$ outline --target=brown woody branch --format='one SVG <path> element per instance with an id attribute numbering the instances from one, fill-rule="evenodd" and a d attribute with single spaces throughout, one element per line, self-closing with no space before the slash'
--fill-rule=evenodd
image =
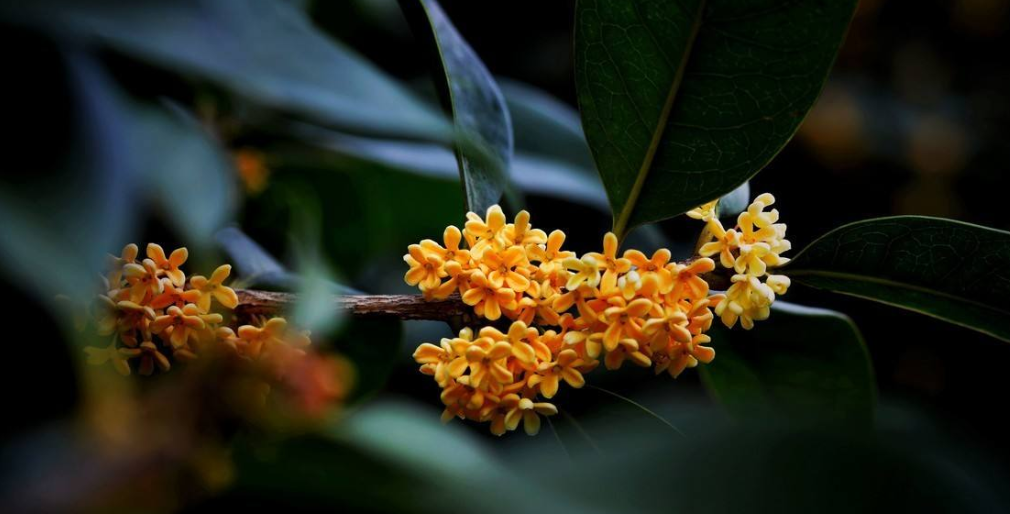
<path id="1" fill-rule="evenodd" d="M 339 311 L 358 317 L 382 319 L 443 321 L 453 326 L 466 325 L 477 321 L 473 308 L 463 303 L 457 293 L 444 300 L 426 300 L 422 295 L 355 295 L 333 296 L 330 300 L 335 312 Z M 241 319 L 249 319 L 255 316 L 263 316 L 272 315 L 292 308 L 297 300 L 295 294 L 291 293 L 238 289 L 239 303 L 234 312 Z M 719 269 L 702 277 L 716 290 L 725 290 L 729 284 L 728 277 Z"/>
<path id="2" fill-rule="evenodd" d="M 354 295 L 334 296 L 329 300 L 333 306 L 334 311 L 341 311 L 357 317 L 383 318 L 405 320 L 428 320 L 451 322 L 466 321 L 473 316 L 473 308 L 463 303 L 457 293 L 444 300 L 426 300 L 420 295 Z M 246 319 L 254 316 L 274 314 L 292 308 L 297 300 L 295 294 L 290 293 L 239 289 L 237 293 L 239 298 L 239 303 L 235 310 L 239 318 Z"/>

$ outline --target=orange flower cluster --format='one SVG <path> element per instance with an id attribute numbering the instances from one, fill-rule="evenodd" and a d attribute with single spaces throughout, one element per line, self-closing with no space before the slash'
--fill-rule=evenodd
<path id="1" fill-rule="evenodd" d="M 618 369 L 626 361 L 676 378 L 687 368 L 710 362 L 716 357 L 708 335 L 717 307 L 727 302 L 725 294 L 710 295 L 709 285 L 701 276 L 715 269 L 715 261 L 704 256 L 681 263 L 671 261 L 671 251 L 662 248 L 650 256 L 632 248 L 619 255 L 617 237 L 609 232 L 604 238 L 602 251 L 578 256 L 562 249 L 566 234 L 558 230 L 549 234 L 531 227 L 529 213 L 522 210 L 510 224 L 499 206 L 491 206 L 484 218 L 470 212 L 463 231 L 451 225 L 444 231 L 443 245 L 429 239 L 408 247 L 406 283 L 418 286 L 426 298 L 443 299 L 456 292 L 478 315 L 494 322 L 503 316 L 514 321 L 506 334 L 493 327 L 461 331 L 458 337 L 442 339 L 440 346 L 424 342 L 413 355 L 424 373 L 432 376 L 443 390 L 444 421 L 457 417 L 490 423 L 492 432 L 499 435 L 517 428 L 521 420 L 530 435 L 539 431 L 539 415 L 557 413 L 555 405 L 537 400 L 553 398 L 562 380 L 576 389 L 584 385 L 583 374 L 598 366 L 601 359 L 607 369 Z M 733 260 L 742 259 L 738 247 Z"/>
<path id="2" fill-rule="evenodd" d="M 217 268 L 209 278 L 197 275 L 188 278 L 181 268 L 188 258 L 187 248 L 180 248 L 167 255 L 161 246 L 151 243 L 146 247 L 146 258 L 140 260 L 138 245 L 128 244 L 119 257 L 110 256 L 104 295 L 99 295 L 91 311 L 97 333 L 112 338 L 106 347 L 86 347 L 87 363 L 94 365 L 111 364 L 121 375 L 130 375 L 134 368 L 142 375 L 151 375 L 155 370 L 168 371 L 176 363 L 192 361 L 204 353 L 222 351 L 233 354 L 242 361 L 253 362 L 273 381 L 283 381 L 297 391 L 306 388 L 304 382 L 313 374 L 298 372 L 319 359 L 306 359 L 306 348 L 310 345 L 309 333 L 290 330 L 284 317 L 260 319 L 253 325 L 243 325 L 234 330 L 224 325 L 224 316 L 213 308 L 215 304 L 226 310 L 233 310 L 239 302 L 234 290 L 223 284 L 231 273 L 231 266 L 226 264 Z M 344 397 L 347 384 L 342 377 L 321 382 L 317 377 L 311 380 L 326 386 L 312 388 L 316 395 L 307 400 L 314 406 L 320 403 L 319 390 L 330 400 Z M 334 368 L 328 364 L 311 368 Z"/>

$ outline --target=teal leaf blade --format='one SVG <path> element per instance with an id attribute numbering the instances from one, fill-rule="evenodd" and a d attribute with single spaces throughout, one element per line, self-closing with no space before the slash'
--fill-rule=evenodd
<path id="1" fill-rule="evenodd" d="M 580 0 L 577 6 L 575 32 L 576 84 L 584 128 L 613 211 L 615 232 L 621 237 L 634 226 L 669 218 L 732 191 L 762 169 L 790 139 L 819 94 L 853 14 L 857 1 L 805 2 L 706 0 Z"/>
<path id="2" fill-rule="evenodd" d="M 446 118 L 354 51 L 324 35 L 294 3 L 257 0 L 238 2 L 155 1 L 113 2 L 98 0 L 42 0 L 15 7 L 0 6 L 0 18 L 43 30 L 59 36 L 76 38 L 87 47 L 108 49 L 146 63 L 219 86 L 256 105 L 291 114 L 347 132 L 386 137 L 392 136 L 443 142 L 452 140 L 452 129 Z"/>
<path id="3" fill-rule="evenodd" d="M 952 220 L 920 216 L 899 216 L 861 221 L 840 227 L 814 241 L 781 270 L 796 283 L 876 301 L 917 312 L 984 333 L 1005 341 L 1010 341 L 1010 233 Z"/>
<path id="4" fill-rule="evenodd" d="M 700 370 L 703 382 L 710 392 L 732 417 L 739 419 L 779 419 L 843 422 L 867 426 L 873 421 L 876 402 L 876 387 L 870 358 L 858 329 L 847 316 L 834 311 L 811 308 L 779 301 L 774 304 L 770 318 L 751 331 L 714 329 L 713 339 L 717 354 L 715 361 Z"/>
<path id="5" fill-rule="evenodd" d="M 431 43 L 437 88 L 445 108 L 452 114 L 456 129 L 456 154 L 468 210 L 482 213 L 492 205 L 497 204 L 509 186 L 509 174 L 514 144 L 510 115 L 503 96 L 493 77 L 478 56 L 458 32 L 437 2 L 433 0 L 401 0 L 401 5 L 416 34 Z"/>

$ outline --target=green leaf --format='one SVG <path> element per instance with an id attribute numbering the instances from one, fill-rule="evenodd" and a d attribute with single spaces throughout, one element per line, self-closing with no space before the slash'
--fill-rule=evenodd
<path id="1" fill-rule="evenodd" d="M 0 7 L 0 17 L 37 27 L 60 37 L 72 36 L 92 46 L 108 47 L 136 59 L 220 85 L 260 105 L 292 113 L 348 132 L 451 141 L 451 127 L 443 117 L 358 54 L 320 33 L 293 2 L 258 0 L 237 2 L 163 1 L 111 2 L 99 0 L 42 0 L 21 5 Z"/>
<path id="2" fill-rule="evenodd" d="M 1010 342 L 1010 233 L 947 219 L 916 216 L 899 216 L 861 221 L 840 227 L 814 241 L 781 270 L 797 283 L 859 297 L 914 311 L 985 333 Z"/>
<path id="3" fill-rule="evenodd" d="M 401 5 L 416 34 L 425 41 L 431 42 L 437 88 L 444 106 L 453 115 L 457 132 L 456 155 L 464 188 L 467 209 L 482 213 L 490 206 L 498 203 L 508 186 L 509 171 L 513 152 L 513 137 L 511 121 L 504 99 L 493 77 L 479 58 L 457 31 L 436 0 L 402 0 Z"/>
<path id="4" fill-rule="evenodd" d="M 583 125 L 614 214 L 614 230 L 620 237 L 637 225 L 669 218 L 732 191 L 764 167 L 790 139 L 821 90 L 855 8 L 856 0 L 784 2 L 777 0 L 736 1 L 732 0 L 579 0 L 575 26 L 575 75 Z"/>
<path id="5" fill-rule="evenodd" d="M 739 418 L 779 419 L 783 417 L 868 425 L 873 421 L 876 399 L 876 388 L 870 359 L 859 331 L 849 318 L 837 312 L 800 306 L 779 301 L 774 303 L 771 317 L 750 331 L 726 330 L 719 326 L 713 328 L 717 357 L 711 364 L 700 367 L 703 383 L 732 416 Z"/>

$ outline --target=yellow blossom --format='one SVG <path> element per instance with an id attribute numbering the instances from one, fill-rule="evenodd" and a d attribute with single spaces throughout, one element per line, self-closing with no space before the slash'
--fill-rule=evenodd
<path id="1" fill-rule="evenodd" d="M 539 415 L 548 416 L 557 414 L 557 409 L 553 404 L 545 402 L 534 402 L 528 398 L 522 398 L 519 404 L 519 408 L 522 413 L 523 423 L 525 432 L 529 435 L 535 435 L 539 432 L 541 425 Z"/>
<path id="2" fill-rule="evenodd" d="M 608 232 L 605 236 L 603 242 L 603 253 L 589 252 L 587 256 L 592 257 L 604 271 L 600 283 L 600 290 L 605 295 L 615 289 L 619 274 L 628 272 L 631 267 L 631 261 L 623 257 L 618 258 L 617 254 L 619 243 L 615 234 Z"/>
<path id="3" fill-rule="evenodd" d="M 467 213 L 467 220 L 465 224 L 463 233 L 470 245 L 470 251 L 473 258 L 480 260 L 485 250 L 494 246 L 499 235 L 506 225 L 506 218 L 499 205 L 494 205 L 488 208 L 486 215 L 486 221 L 476 214 L 472 212 Z"/>
<path id="4" fill-rule="evenodd" d="M 89 346 L 83 349 L 87 355 L 87 364 L 102 366 L 107 362 L 111 362 L 116 371 L 125 376 L 130 375 L 131 371 L 126 357 L 119 350 L 114 340 L 110 345 L 104 348 L 100 348 Z"/>
<path id="5" fill-rule="evenodd" d="M 224 307 L 228 309 L 234 309 L 238 304 L 238 298 L 236 292 L 229 287 L 223 285 L 224 281 L 229 277 L 232 268 L 227 263 L 216 268 L 209 279 L 199 275 L 194 276 L 190 279 L 191 287 L 200 293 L 198 300 L 195 302 L 201 311 L 206 312 L 210 310 L 212 298 L 216 300 Z"/>
<path id="6" fill-rule="evenodd" d="M 159 245 L 155 243 L 149 243 L 146 250 L 147 257 L 154 263 L 158 271 L 158 276 L 163 275 L 168 277 L 176 287 L 182 287 L 186 280 L 185 274 L 179 268 L 188 259 L 188 251 L 185 247 L 174 250 L 167 258 L 163 248 Z"/>
<path id="7" fill-rule="evenodd" d="M 620 368 L 625 360 L 629 360 L 635 364 L 644 367 L 651 366 L 652 362 L 650 358 L 644 353 L 640 349 L 638 341 L 630 339 L 620 339 L 613 349 L 608 350 L 604 360 L 606 368 L 610 370 L 615 370 Z"/>
<path id="8" fill-rule="evenodd" d="M 686 215 L 691 218 L 707 222 L 715 217 L 716 208 L 718 203 L 718 198 L 686 212 Z"/>
<path id="9" fill-rule="evenodd" d="M 495 287 L 479 269 L 470 274 L 469 287 L 462 295 L 463 302 L 474 307 L 477 314 L 493 321 L 501 317 L 502 308 L 515 309 L 516 305 L 515 293 L 511 288 Z"/>
<path id="10" fill-rule="evenodd" d="M 243 340 L 245 349 L 244 354 L 248 357 L 254 359 L 260 358 L 264 351 L 265 347 L 274 344 L 283 344 L 281 338 L 287 326 L 285 318 L 275 317 L 269 320 L 260 327 L 249 325 L 244 325 L 238 328 L 238 337 Z"/>
<path id="11" fill-rule="evenodd" d="M 550 233 L 544 246 L 539 245 L 530 247 L 529 251 L 530 259 L 539 262 L 539 270 L 545 276 L 549 276 L 559 270 L 564 270 L 564 260 L 575 256 L 575 252 L 561 250 L 567 235 L 561 230 L 555 230 Z"/>
<path id="12" fill-rule="evenodd" d="M 444 230 L 443 237 L 444 247 L 430 239 L 421 240 L 420 247 L 426 252 L 435 255 L 444 262 L 454 261 L 462 265 L 466 265 L 470 260 L 470 252 L 466 249 L 461 249 L 459 245 L 462 240 L 462 233 L 456 226 L 449 226 Z"/>
<path id="13" fill-rule="evenodd" d="M 539 386 L 539 392 L 546 398 L 552 398 L 558 392 L 559 381 L 563 379 L 568 385 L 574 388 L 581 388 L 585 383 L 584 377 L 577 368 L 584 364 L 575 351 L 567 349 L 560 352 L 555 360 L 541 364 L 536 373 L 530 377 L 527 384 L 531 387 Z"/>
<path id="14" fill-rule="evenodd" d="M 655 251 L 651 258 L 647 258 L 643 252 L 634 249 L 630 249 L 625 252 L 624 257 L 629 260 L 636 269 L 638 274 L 644 277 L 649 276 L 655 276 L 661 293 L 668 293 L 673 286 L 673 281 L 674 275 L 668 268 L 672 255 L 668 249 L 662 248 Z"/>
<path id="15" fill-rule="evenodd" d="M 146 303 L 145 299 L 154 297 L 161 294 L 164 288 L 162 281 L 158 277 L 158 270 L 154 261 L 150 259 L 144 259 L 141 266 L 135 263 L 130 263 L 123 266 L 123 273 L 129 285 L 129 300 L 135 303 Z"/>
<path id="16" fill-rule="evenodd" d="M 644 339 L 642 328 L 645 322 L 644 317 L 653 308 L 653 304 L 650 300 L 642 298 L 634 300 L 629 303 L 624 301 L 622 297 L 611 298 L 612 306 L 604 310 L 601 320 L 608 325 L 603 336 L 603 342 L 605 349 L 609 352 L 614 350 L 622 339 L 629 338 L 639 340 Z"/>
<path id="17" fill-rule="evenodd" d="M 422 290 L 433 290 L 439 287 L 441 283 L 441 278 L 447 276 L 442 259 L 436 255 L 430 254 L 426 254 L 422 249 L 420 245 L 415 244 L 408 247 L 408 254 L 403 256 L 404 261 L 411 267 L 405 276 L 405 281 L 410 285 L 419 285 Z"/>
<path id="18" fill-rule="evenodd" d="M 530 245 L 537 245 L 546 243 L 548 240 L 547 234 L 542 230 L 532 228 L 529 223 L 530 217 L 529 212 L 522 210 L 516 215 L 515 222 L 505 226 L 500 236 L 504 247 L 513 246 L 520 246 L 525 248 Z"/>
<path id="19" fill-rule="evenodd" d="M 701 299 L 709 295 L 709 285 L 700 275 L 713 271 L 716 263 L 709 258 L 699 258 L 689 263 L 683 264 L 679 263 L 671 264 L 668 268 L 674 278 L 674 286 L 667 292 L 672 303 L 686 298 L 691 299 Z"/>
<path id="20" fill-rule="evenodd" d="M 198 316 L 199 312 L 195 305 L 190 304 L 181 309 L 174 305 L 169 307 L 165 315 L 157 317 L 151 325 L 151 332 L 158 334 L 162 334 L 164 338 L 169 340 L 173 348 L 178 349 L 184 347 L 190 338 L 195 336 L 195 330 L 205 328 L 205 322 Z"/>

